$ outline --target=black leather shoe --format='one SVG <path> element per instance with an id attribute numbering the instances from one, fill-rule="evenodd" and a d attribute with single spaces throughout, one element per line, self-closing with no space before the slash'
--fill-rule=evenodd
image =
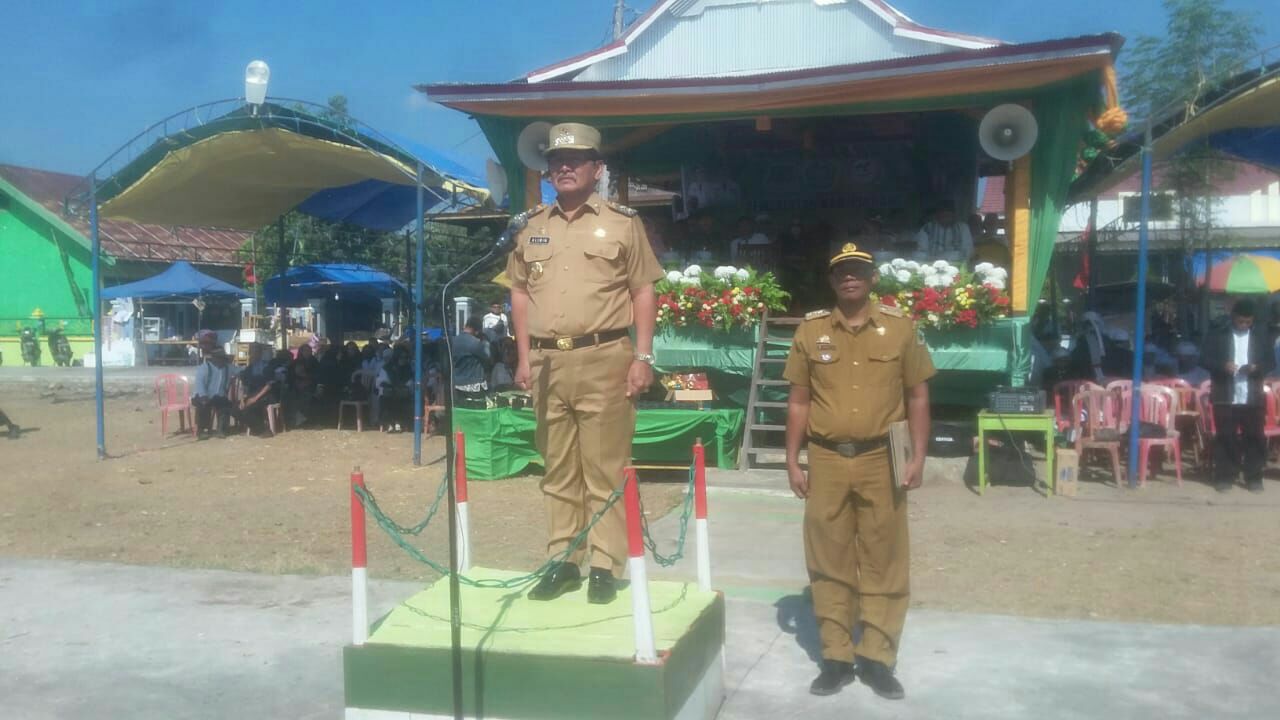
<path id="1" fill-rule="evenodd" d="M 853 664 L 840 661 L 824 659 L 822 663 L 822 668 L 818 677 L 814 679 L 810 686 L 810 693 L 814 695 L 825 696 L 836 694 L 845 686 L 853 682 L 856 677 L 855 669 Z"/>
<path id="2" fill-rule="evenodd" d="M 880 697 L 893 700 L 903 699 L 906 694 L 901 684 L 894 676 L 893 671 L 883 663 L 865 658 L 859 657 L 857 661 L 857 672 L 863 683 L 872 689 Z"/>
<path id="3" fill-rule="evenodd" d="M 598 568 L 591 568 L 589 575 L 588 590 L 587 594 L 588 602 L 594 604 L 608 604 L 616 598 L 617 592 L 615 579 L 611 571 Z"/>
<path id="4" fill-rule="evenodd" d="M 1255 480 L 1248 483 L 1247 486 L 1248 491 L 1254 493 L 1260 493 L 1264 490 L 1262 480 Z"/>
<path id="5" fill-rule="evenodd" d="M 555 599 L 566 593 L 578 590 L 582 584 L 580 571 L 577 566 L 566 562 L 561 562 L 547 572 L 527 595 L 528 599 L 536 601 L 547 601 Z"/>

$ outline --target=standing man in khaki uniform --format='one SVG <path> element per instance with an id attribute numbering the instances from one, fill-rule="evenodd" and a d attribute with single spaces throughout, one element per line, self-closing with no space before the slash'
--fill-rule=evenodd
<path id="1" fill-rule="evenodd" d="M 897 700 L 905 694 L 893 671 L 909 600 L 909 564 L 906 490 L 921 485 L 930 419 L 927 379 L 936 374 L 926 347 L 903 312 L 869 300 L 878 275 L 871 255 L 849 243 L 829 261 L 829 281 L 838 301 L 834 309 L 809 313 L 797 331 L 783 374 L 790 383 L 786 437 L 788 476 L 793 493 L 805 500 L 804 536 L 806 560 L 822 648 L 822 671 L 809 688 L 814 695 L 832 695 L 858 676 L 880 696 Z M 898 490 L 893 479 L 887 440 L 889 425 L 907 418 L 912 442 L 912 457 Z M 799 451 L 807 439 L 809 475 L 799 466 Z"/>
<path id="2" fill-rule="evenodd" d="M 586 125 L 568 123 L 552 126 L 546 154 L 558 201 L 532 210 L 508 260 L 507 274 L 512 284 L 512 312 L 518 352 L 515 386 L 532 391 L 537 419 L 536 442 L 546 464 L 542 485 L 550 528 L 547 553 L 553 556 L 564 550 L 622 485 L 624 468 L 630 459 L 636 416 L 635 399 L 652 384 L 652 342 L 656 318 L 655 282 L 663 275 L 635 210 L 604 201 L 594 190 L 603 172 L 598 131 Z M 579 565 L 590 548 L 589 603 L 608 603 L 616 597 L 615 578 L 626 562 L 626 530 L 623 503 L 615 503 L 590 531 L 589 538 L 568 559 L 551 569 L 529 593 L 530 600 L 550 600 L 582 586 Z M 634 345 L 628 332 L 635 325 Z"/>

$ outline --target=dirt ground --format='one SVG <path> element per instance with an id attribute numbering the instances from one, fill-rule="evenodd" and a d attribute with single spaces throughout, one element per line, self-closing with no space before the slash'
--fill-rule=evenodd
<path id="1" fill-rule="evenodd" d="M 107 402 L 109 462 L 94 460 L 92 401 L 83 390 L 44 391 L 0 385 L 0 405 L 26 429 L 20 441 L 0 439 L 0 555 L 231 569 L 271 573 L 344 573 L 349 567 L 348 475 L 358 464 L 385 511 L 406 526 L 421 518 L 441 478 L 443 443 L 436 437 L 423 444 L 424 467 L 413 469 L 409 461 L 412 436 L 306 428 L 266 440 L 239 436 L 196 443 L 187 434 L 161 438 L 150 395 L 115 395 Z M 1229 624 L 1280 624 L 1280 485 L 1269 475 L 1267 492 L 1217 494 L 1193 474 L 1180 489 L 1164 474 L 1139 491 L 1104 485 L 1102 473 L 1088 472 L 1078 498 L 1046 498 L 1013 482 L 995 485 L 979 498 L 962 481 L 972 462 L 931 459 L 925 487 L 911 494 L 913 607 L 1037 616 Z M 542 561 L 543 509 L 535 477 L 470 484 L 476 564 L 504 568 L 534 568 Z M 370 524 L 370 573 L 376 577 L 423 579 L 433 577 Z M 680 482 L 641 485 L 651 519 L 676 506 L 684 489 Z M 447 560 L 443 516 L 415 543 L 434 559 Z M 996 465 L 993 477 L 1013 478 L 1017 469 Z"/>

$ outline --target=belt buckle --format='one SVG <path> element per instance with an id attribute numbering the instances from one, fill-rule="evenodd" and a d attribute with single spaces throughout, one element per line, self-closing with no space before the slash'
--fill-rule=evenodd
<path id="1" fill-rule="evenodd" d="M 569 337 L 563 337 L 561 338 L 557 338 L 555 342 L 558 350 L 565 351 L 573 350 L 573 339 Z"/>
<path id="2" fill-rule="evenodd" d="M 858 455 L 857 444 L 853 442 L 844 442 L 836 444 L 836 449 L 837 453 L 847 458 L 852 458 Z"/>

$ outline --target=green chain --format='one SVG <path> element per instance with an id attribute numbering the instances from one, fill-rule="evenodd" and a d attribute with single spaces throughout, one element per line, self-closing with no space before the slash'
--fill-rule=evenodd
<path id="1" fill-rule="evenodd" d="M 652 555 L 656 563 L 662 567 L 671 567 L 683 558 L 687 535 L 688 523 L 692 513 L 695 488 L 695 469 L 692 465 L 689 470 L 689 478 L 680 519 L 680 528 L 675 551 L 669 556 L 664 556 L 658 552 L 655 541 L 650 533 L 646 514 L 641 503 L 641 519 L 645 545 Z"/>
<path id="2" fill-rule="evenodd" d="M 398 534 L 418 535 L 426 529 L 436 514 L 447 490 L 446 479 L 439 484 L 436 496 L 423 520 L 411 527 L 403 527 L 390 520 L 380 508 L 372 491 L 366 486 L 358 486 L 357 493 L 361 498 L 362 503 L 377 516 L 386 517 Z"/>
<path id="3" fill-rule="evenodd" d="M 539 579 L 575 552 L 601 518 L 622 496 L 622 490 L 616 490 L 607 500 L 604 506 L 593 516 L 588 524 L 571 542 L 564 550 L 549 559 L 536 570 L 528 574 L 504 580 L 488 579 L 477 580 L 458 574 L 459 582 L 473 587 L 505 589 L 516 588 L 529 584 Z M 404 540 L 397 524 L 384 514 L 372 500 L 372 496 L 365 487 L 356 486 L 355 491 L 367 510 L 372 513 L 376 521 L 392 540 L 416 560 L 426 565 L 439 574 L 446 576 L 450 574 L 450 570 L 426 556 L 416 547 Z M 446 476 L 445 483 L 450 480 Z"/>

